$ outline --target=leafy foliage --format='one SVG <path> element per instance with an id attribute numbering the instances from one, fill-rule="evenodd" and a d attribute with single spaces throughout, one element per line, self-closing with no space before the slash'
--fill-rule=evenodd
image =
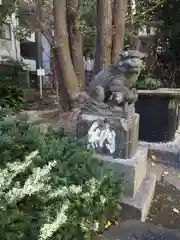
<path id="1" fill-rule="evenodd" d="M 22 108 L 21 107 L 24 101 L 22 87 L 23 87 L 23 83 L 21 80 L 22 75 L 23 71 L 23 65 L 20 61 L 16 61 L 11 59 L 9 59 L 1 65 L 0 74 L 0 106 L 4 108 L 4 107 L 16 109 Z"/>
<path id="2" fill-rule="evenodd" d="M 140 90 L 154 90 L 159 88 L 163 86 L 162 85 L 161 83 L 158 79 L 150 78 L 147 78 L 143 79 L 139 79 L 136 84 L 136 88 Z"/>
<path id="3" fill-rule="evenodd" d="M 0 120 L 0 147 L 1 151 L 0 174 L 0 205 L 1 209 L 0 214 L 0 238 L 9 240 L 30 239 L 37 239 L 41 240 L 50 239 L 65 239 L 69 240 L 76 239 L 91 239 L 91 235 L 101 230 L 101 220 L 109 215 L 114 217 L 119 214 L 120 204 L 120 198 L 122 191 L 122 181 L 113 179 L 111 172 L 104 169 L 93 157 L 92 152 L 86 149 L 81 141 L 66 135 L 62 132 L 55 132 L 50 130 L 45 134 L 38 126 L 31 122 L 20 120 L 12 117 Z"/>
<path id="4" fill-rule="evenodd" d="M 180 30 L 179 26 L 180 16 L 180 1 L 178 0 L 166 0 L 163 5 L 164 6 L 159 7 L 156 12 L 157 19 L 162 23 L 160 28 L 161 34 L 161 39 L 162 37 L 164 41 L 167 41 L 167 38 L 170 46 L 170 47 L 174 54 L 179 58 L 180 54 L 179 39 L 180 41 Z"/>
<path id="5" fill-rule="evenodd" d="M 153 1 L 137 0 L 139 1 L 134 1 L 136 2 L 136 7 L 135 14 L 133 14 L 133 21 L 135 25 L 136 28 L 141 28 L 145 26 L 148 27 L 152 27 L 154 23 L 155 26 L 157 23 L 156 21 L 158 20 L 156 14 L 157 9 L 158 9 L 162 8 L 165 1 L 166 0 L 151 0 Z M 131 0 L 130 0 L 128 1 L 133 2 L 135 2 Z"/>
<path id="6" fill-rule="evenodd" d="M 79 11 L 80 20 L 81 30 L 82 28 L 82 33 L 84 37 L 84 51 L 90 51 L 92 55 L 92 53 L 94 48 L 95 48 L 96 32 L 96 0 L 84 0 L 83 4 L 81 4 Z"/>
<path id="7" fill-rule="evenodd" d="M 11 16 L 12 12 L 13 14 L 15 10 L 15 4 L 16 0 L 3 0 L 1 5 L 0 6 L 0 24 L 4 23 L 6 21 L 7 17 Z"/>

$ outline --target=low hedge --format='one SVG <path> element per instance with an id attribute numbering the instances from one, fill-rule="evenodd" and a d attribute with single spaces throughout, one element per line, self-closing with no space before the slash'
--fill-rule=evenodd
<path id="1" fill-rule="evenodd" d="M 0 67 L 0 106 L 4 108 L 11 108 L 15 111 L 19 110 L 23 105 L 25 100 L 24 98 L 23 91 L 23 86 L 25 81 L 24 77 L 25 77 L 24 67 L 26 66 L 21 62 L 23 61 L 17 61 L 10 58 L 9 57 Z"/>
<path id="2" fill-rule="evenodd" d="M 103 229 L 104 221 L 108 220 L 109 215 L 113 220 L 119 212 L 121 195 L 123 190 L 123 181 L 114 179 L 111 172 L 103 168 L 93 156 L 92 152 L 86 149 L 82 140 L 78 140 L 67 135 L 63 131 L 59 132 L 54 132 L 51 128 L 46 134 L 34 123 L 9 117 L 0 120 L 0 223 L 0 239 L 12 240 L 27 239 L 39 240 L 54 239 L 52 240 L 92 239 L 92 236 L 100 233 Z"/>

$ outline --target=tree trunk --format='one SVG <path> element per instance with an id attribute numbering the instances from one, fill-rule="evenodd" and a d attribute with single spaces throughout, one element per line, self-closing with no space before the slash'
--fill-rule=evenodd
<path id="1" fill-rule="evenodd" d="M 53 0 L 54 20 L 54 28 L 55 48 L 55 52 L 56 52 L 59 65 L 59 69 L 61 70 L 62 81 L 63 81 L 70 99 L 66 99 L 69 100 L 70 106 L 71 107 L 73 107 L 73 103 L 74 105 L 76 99 L 79 92 L 78 80 L 74 70 L 71 58 L 69 46 L 69 42 L 67 29 L 66 14 L 66 0 Z"/>
<path id="2" fill-rule="evenodd" d="M 70 44 L 71 56 L 75 72 L 77 77 L 79 81 L 79 86 L 81 90 L 84 90 L 85 86 L 85 74 L 83 58 L 83 53 L 82 38 L 82 34 L 81 34 L 79 25 L 77 21 L 78 21 L 78 14 L 79 4 L 79 0 L 67 0 L 67 20 L 68 26 L 69 40 Z"/>
<path id="3" fill-rule="evenodd" d="M 97 32 L 96 47 L 95 62 L 94 73 L 96 74 L 100 71 L 105 67 L 109 66 L 111 63 L 111 57 L 112 37 L 112 0 L 97 0 Z"/>
<path id="4" fill-rule="evenodd" d="M 67 89 L 64 82 L 62 78 L 60 65 L 59 60 L 59 58 L 55 50 L 54 53 L 54 57 L 53 72 L 53 76 L 55 81 L 56 95 L 58 105 L 58 109 L 62 109 L 65 112 L 69 110 L 70 108 L 69 102 L 69 98 L 68 94 Z"/>
<path id="5" fill-rule="evenodd" d="M 125 22 L 127 7 L 127 0 L 114 0 L 113 9 L 113 27 L 112 46 L 112 64 L 116 64 L 119 58 L 119 55 L 121 51 L 123 51 L 124 44 L 125 26 Z"/>

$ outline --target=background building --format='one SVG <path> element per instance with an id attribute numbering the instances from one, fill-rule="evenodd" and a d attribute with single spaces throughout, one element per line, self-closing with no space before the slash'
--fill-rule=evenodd
<path id="1" fill-rule="evenodd" d="M 36 33 L 32 33 L 30 37 L 22 41 L 18 41 L 15 37 L 15 30 L 19 27 L 19 23 L 15 17 L 15 14 L 12 14 L 11 18 L 7 24 L 3 24 L 0 33 L 0 62 L 4 62 L 7 58 L 11 58 L 15 60 L 23 60 L 26 66 L 27 72 L 26 79 L 28 87 L 38 88 L 38 83 L 37 70 L 39 67 L 44 68 L 46 73 L 49 74 L 51 71 L 51 59 L 50 61 L 51 50 L 50 46 L 46 39 L 38 32 Z"/>

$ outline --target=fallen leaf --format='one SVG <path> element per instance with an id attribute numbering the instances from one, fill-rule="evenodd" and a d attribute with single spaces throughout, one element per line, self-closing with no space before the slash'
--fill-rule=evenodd
<path id="1" fill-rule="evenodd" d="M 151 158 L 152 160 L 156 160 L 156 156 L 154 155 L 152 155 Z"/>
<path id="2" fill-rule="evenodd" d="M 172 210 L 176 213 L 179 213 L 179 210 L 175 208 Z"/>
<path id="3" fill-rule="evenodd" d="M 108 221 L 105 226 L 105 229 L 109 228 L 112 224 L 110 221 Z"/>
<path id="4" fill-rule="evenodd" d="M 173 198 L 171 196 L 167 196 L 167 200 L 169 201 L 173 201 Z"/>
<path id="5" fill-rule="evenodd" d="M 180 178 L 180 175 L 178 175 L 177 178 Z"/>

